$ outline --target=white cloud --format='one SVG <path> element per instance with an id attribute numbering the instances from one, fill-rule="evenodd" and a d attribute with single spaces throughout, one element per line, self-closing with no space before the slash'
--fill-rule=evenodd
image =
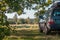
<path id="1" fill-rule="evenodd" d="M 32 19 L 36 17 L 34 15 L 36 11 L 32 10 L 33 9 L 30 10 L 24 9 L 24 12 L 26 12 L 26 14 L 23 14 L 19 15 L 21 16 L 17 15 L 18 18 L 24 18 L 24 19 L 28 18 L 28 17 Z M 15 14 L 18 14 L 15 12 L 11 13 L 8 13 L 4 14 L 8 17 L 6 18 L 13 18 Z"/>
<path id="2" fill-rule="evenodd" d="M 6 18 L 13 18 L 16 13 L 17 12 L 12 12 L 14 13 L 6 13 L 4 14 L 8 17 Z"/>

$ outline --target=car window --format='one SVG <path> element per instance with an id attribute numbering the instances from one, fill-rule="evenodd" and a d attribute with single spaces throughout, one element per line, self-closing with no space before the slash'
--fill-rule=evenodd
<path id="1" fill-rule="evenodd" d="M 60 9 L 56 9 L 58 10 L 54 10 L 53 15 L 54 16 L 60 16 Z"/>
<path id="2" fill-rule="evenodd" d="M 60 11 L 55 11 L 54 14 L 54 16 L 60 16 Z"/>

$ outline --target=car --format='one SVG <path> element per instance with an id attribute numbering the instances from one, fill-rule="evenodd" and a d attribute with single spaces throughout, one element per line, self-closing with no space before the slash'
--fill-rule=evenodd
<path id="1" fill-rule="evenodd" d="M 49 8 L 50 9 L 46 12 L 45 13 L 45 14 L 39 16 L 39 20 L 40 18 L 39 23 L 40 32 L 42 32 L 46 34 L 48 34 L 52 31 L 60 31 L 60 2 L 58 2 L 55 4 L 56 6 Z M 52 6 L 53 6 L 53 5 L 52 4 Z"/>

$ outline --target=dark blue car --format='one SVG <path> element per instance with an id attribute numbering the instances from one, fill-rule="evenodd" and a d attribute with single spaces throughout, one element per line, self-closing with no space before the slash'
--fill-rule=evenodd
<path id="1" fill-rule="evenodd" d="M 56 4 L 52 6 L 44 15 L 40 16 L 39 15 L 40 21 L 39 22 L 40 32 L 44 32 L 45 34 L 49 34 L 52 30 L 55 31 L 60 31 L 60 2 L 56 2 L 58 3 L 54 3 Z M 41 20 L 42 20 L 42 21 L 41 22 Z"/>

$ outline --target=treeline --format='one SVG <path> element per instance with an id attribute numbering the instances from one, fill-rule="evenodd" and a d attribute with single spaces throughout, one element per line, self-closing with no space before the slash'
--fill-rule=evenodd
<path id="1" fill-rule="evenodd" d="M 37 18 L 33 19 L 27 18 L 28 19 L 23 19 L 19 18 L 21 19 L 17 19 L 17 21 L 13 19 L 8 19 L 9 24 L 37 24 L 38 23 L 38 19 Z"/>

